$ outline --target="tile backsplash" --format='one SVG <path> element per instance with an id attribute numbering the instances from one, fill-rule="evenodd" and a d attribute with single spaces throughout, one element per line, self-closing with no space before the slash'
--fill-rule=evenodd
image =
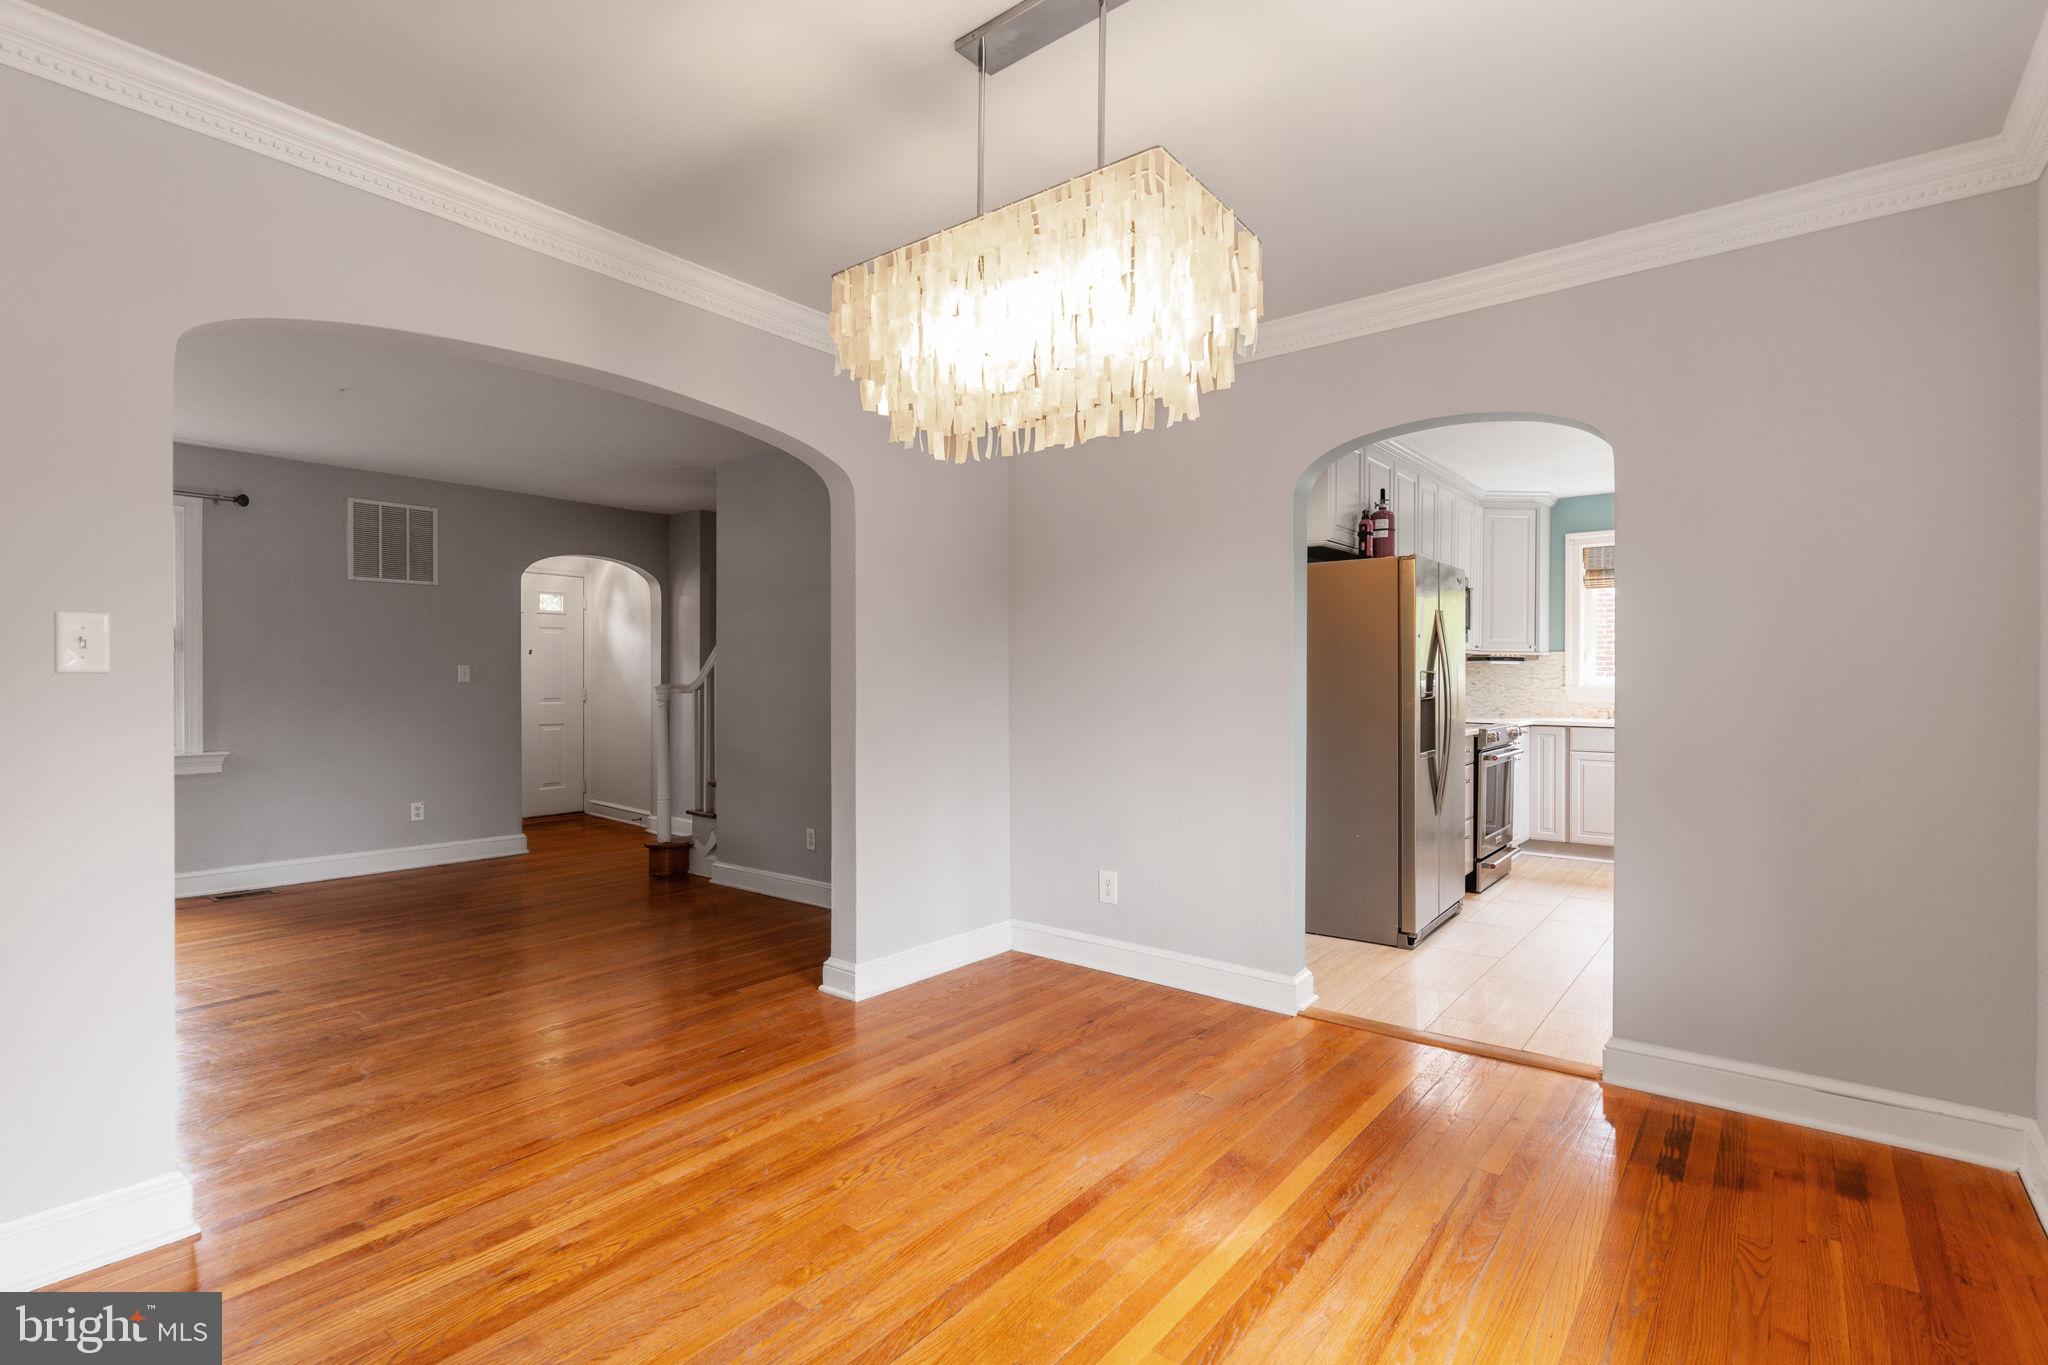
<path id="1" fill-rule="evenodd" d="M 1565 655 L 1560 652 L 1533 655 L 1524 660 L 1469 660 L 1467 666 L 1466 716 L 1493 719 L 1544 717 L 1592 719 L 1611 719 L 1615 714 L 1613 704 L 1596 704 L 1567 699 L 1565 684 Z"/>

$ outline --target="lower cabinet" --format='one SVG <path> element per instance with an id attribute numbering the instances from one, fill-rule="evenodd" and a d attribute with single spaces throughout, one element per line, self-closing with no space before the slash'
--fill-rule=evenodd
<path id="1" fill-rule="evenodd" d="M 1612 846 L 1614 842 L 1616 795 L 1614 754 L 1610 752 L 1572 752 L 1569 783 L 1568 828 L 1570 842 Z"/>
<path id="2" fill-rule="evenodd" d="M 1474 782 L 1475 773 L 1473 760 L 1474 752 L 1469 743 L 1465 747 L 1466 761 L 1464 765 L 1464 784 L 1462 789 L 1467 795 L 1464 825 L 1465 851 L 1464 864 L 1469 873 L 1477 864 L 1477 842 L 1475 808 L 1472 803 L 1476 788 Z"/>
<path id="3" fill-rule="evenodd" d="M 1569 732 L 1565 727 L 1539 726 L 1527 729 L 1525 743 L 1530 777 L 1528 837 L 1536 840 L 1563 841 L 1567 839 L 1568 741 Z"/>
<path id="4" fill-rule="evenodd" d="M 1511 829 L 1511 840 L 1517 847 L 1532 837 L 1533 744 L 1525 752 L 1524 761 L 1514 764 L 1511 791 L 1513 814 Z"/>

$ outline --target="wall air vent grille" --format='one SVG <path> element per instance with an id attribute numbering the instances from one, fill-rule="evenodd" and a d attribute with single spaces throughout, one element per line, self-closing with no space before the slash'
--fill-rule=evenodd
<path id="1" fill-rule="evenodd" d="M 438 581 L 438 522 L 437 509 L 359 499 L 348 499 L 348 576 L 351 580 L 435 585 Z"/>

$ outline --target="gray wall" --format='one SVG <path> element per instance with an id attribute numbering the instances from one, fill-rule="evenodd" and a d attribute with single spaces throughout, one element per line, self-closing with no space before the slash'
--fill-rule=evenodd
<path id="1" fill-rule="evenodd" d="M 1301 967 L 1302 587 L 1298 482 L 1317 457 L 1354 438 L 1444 414 L 1542 412 L 1593 424 L 1615 447 L 1618 520 L 1629 538 L 1616 902 L 1616 1026 L 1619 1037 L 2022 1114 L 2035 1111 L 2040 488 L 2036 193 L 2030 188 L 1975 197 L 1253 363 L 1187 426 L 1012 462 L 1012 907 L 1017 917 L 1290 974 Z M 1095 869 L 1120 871 L 1120 905 L 1096 904 Z M 1913 545 L 1888 533 L 1911 500 Z M 1784 566 L 1774 574 L 1745 569 L 1760 552 Z"/>
<path id="2" fill-rule="evenodd" d="M 2048 178 L 2042 179 L 2034 189 L 2036 217 L 2037 267 L 2036 289 L 2039 407 L 2040 466 L 2043 497 L 2039 508 L 2042 539 L 2040 543 L 2042 625 L 2036 678 L 2039 695 L 2039 776 L 2037 782 L 2036 865 L 2037 889 L 2036 964 L 2037 987 L 2035 1056 L 2036 1070 L 2036 1118 L 2048 1129 Z"/>
<path id="3" fill-rule="evenodd" d="M 184 871 L 511 834 L 520 830 L 519 576 L 532 561 L 559 554 L 596 554 L 664 575 L 668 564 L 667 517 L 301 462 L 178 445 L 172 467 L 178 486 L 247 492 L 252 505 L 209 508 L 204 517 L 206 743 L 231 754 L 222 773 L 176 779 L 176 863 Z M 439 586 L 349 581 L 345 565 L 344 503 L 351 495 L 439 508 Z M 425 800 L 429 818 L 410 822 L 408 804 Z M 459 663 L 471 665 L 471 683 L 455 681 Z"/>
<path id="4" fill-rule="evenodd" d="M 709 511 L 689 511 L 669 516 L 669 595 L 668 604 L 669 680 L 680 684 L 693 681 L 709 651 L 715 646 L 715 514 Z M 695 696 L 677 699 L 671 712 L 671 768 L 675 815 L 681 816 L 694 803 Z"/>
<path id="5" fill-rule="evenodd" d="M 718 646 L 716 728 L 719 816 L 717 858 L 722 862 L 825 881 L 831 880 L 830 583 L 830 518 L 825 487 L 814 473 L 787 455 L 769 453 L 717 466 L 716 586 Z M 817 830 L 817 849 L 805 850 L 804 829 Z"/>

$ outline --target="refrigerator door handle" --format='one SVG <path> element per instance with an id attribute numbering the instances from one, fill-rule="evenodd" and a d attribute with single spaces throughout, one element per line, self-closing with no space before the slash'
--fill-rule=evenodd
<path id="1" fill-rule="evenodd" d="M 1435 730 L 1429 755 L 1429 771 L 1434 809 L 1440 813 L 1444 804 L 1446 781 L 1445 765 L 1448 759 L 1448 730 L 1451 708 L 1450 701 L 1451 673 L 1448 663 L 1443 616 L 1439 609 L 1434 618 L 1426 676 L 1428 691 L 1435 696 L 1434 712 Z"/>
<path id="2" fill-rule="evenodd" d="M 1437 619 L 1443 654 L 1440 666 L 1443 674 L 1445 699 L 1440 708 L 1440 721 L 1442 737 L 1439 745 L 1444 771 L 1444 779 L 1437 803 L 1438 811 L 1442 810 L 1449 793 L 1449 774 L 1454 757 L 1453 751 L 1457 718 L 1462 709 L 1457 687 L 1456 670 L 1452 665 L 1451 654 L 1452 644 L 1442 611 L 1438 611 Z"/>

